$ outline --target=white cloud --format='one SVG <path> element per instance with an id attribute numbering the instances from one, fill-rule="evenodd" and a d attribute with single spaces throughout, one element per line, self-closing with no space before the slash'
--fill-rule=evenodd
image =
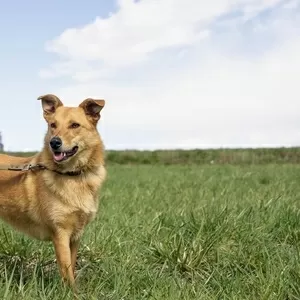
<path id="1" fill-rule="evenodd" d="M 58 94 L 69 103 L 74 100 L 78 101 L 87 97 L 104 97 L 108 101 L 103 113 L 101 127 L 106 145 L 110 148 L 153 148 L 226 146 L 289 145 L 300 145 L 300 94 L 299 90 L 300 62 L 298 55 L 300 48 L 300 39 L 297 29 L 300 25 L 299 10 L 299 1 L 254 0 L 212 1 L 205 4 L 196 0 L 144 0 L 138 1 L 124 0 L 119 2 L 119 10 L 106 19 L 97 18 L 94 22 L 81 28 L 68 29 L 55 39 L 47 43 L 47 50 L 59 54 L 61 61 L 52 65 L 50 69 L 41 71 L 44 77 L 68 77 L 74 80 L 70 85 L 60 87 Z"/>
<path id="2" fill-rule="evenodd" d="M 195 0 L 143 0 L 137 2 L 133 0 L 120 0 L 118 12 L 105 19 L 98 18 L 93 22 L 81 28 L 71 28 L 66 30 L 57 38 L 47 43 L 46 47 L 48 51 L 56 53 L 68 61 L 56 64 L 51 74 L 63 75 L 67 72 L 72 73 L 74 69 L 74 60 L 82 68 L 90 69 L 89 63 L 100 60 L 106 67 L 118 67 L 127 66 L 144 61 L 150 53 L 170 47 L 194 45 L 200 40 L 209 36 L 209 25 L 218 17 L 232 11 L 239 11 L 245 20 L 263 10 L 277 4 L 280 0 L 216 0 L 205 3 Z M 49 72 L 42 71 L 42 75 L 49 75 Z M 58 67 L 65 71 L 57 71 Z"/>

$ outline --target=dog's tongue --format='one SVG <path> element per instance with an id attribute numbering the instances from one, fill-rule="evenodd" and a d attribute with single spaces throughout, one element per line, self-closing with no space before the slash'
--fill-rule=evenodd
<path id="1" fill-rule="evenodd" d="M 63 152 L 58 152 L 60 153 L 54 153 L 54 156 L 55 160 L 59 161 L 63 160 L 64 156 Z"/>

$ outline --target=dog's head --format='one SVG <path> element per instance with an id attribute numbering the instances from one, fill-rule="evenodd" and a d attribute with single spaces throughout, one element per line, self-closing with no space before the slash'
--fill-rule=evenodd
<path id="1" fill-rule="evenodd" d="M 99 139 L 100 137 L 96 127 L 100 117 L 100 113 L 105 104 L 105 100 L 100 100 L 89 98 L 85 100 L 77 107 L 65 107 L 61 101 L 57 96 L 50 94 L 39 96 L 38 100 L 41 100 L 42 104 L 43 112 L 44 117 L 48 124 L 48 130 L 45 139 L 46 145 L 52 154 L 54 162 L 58 164 L 62 164 L 72 160 L 73 157 L 86 150 L 89 150 L 99 143 Z"/>

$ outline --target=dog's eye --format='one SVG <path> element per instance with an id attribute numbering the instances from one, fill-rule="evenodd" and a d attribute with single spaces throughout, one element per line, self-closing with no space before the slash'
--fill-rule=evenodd
<path id="1" fill-rule="evenodd" d="M 77 123 L 72 123 L 71 126 L 71 128 L 78 128 L 80 125 Z"/>
<path id="2" fill-rule="evenodd" d="M 56 128 L 56 124 L 55 123 L 51 123 L 50 126 L 51 128 L 55 129 Z"/>

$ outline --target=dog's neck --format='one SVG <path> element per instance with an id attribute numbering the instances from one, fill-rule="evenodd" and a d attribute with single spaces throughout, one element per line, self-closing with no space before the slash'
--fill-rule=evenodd
<path id="1" fill-rule="evenodd" d="M 84 171 L 80 169 L 81 170 L 75 171 L 71 171 L 61 172 L 57 170 L 50 170 L 60 175 L 73 176 L 78 176 L 84 173 Z"/>

